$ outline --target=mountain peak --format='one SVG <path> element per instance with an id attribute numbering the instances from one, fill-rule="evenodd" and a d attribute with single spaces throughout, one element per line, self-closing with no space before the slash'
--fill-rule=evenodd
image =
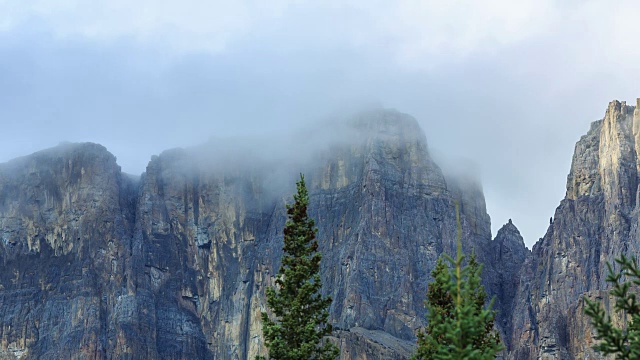
<path id="1" fill-rule="evenodd" d="M 99 144 L 90 142 L 61 142 L 56 146 L 35 152 L 31 154 L 13 159 L 1 165 L 11 166 L 13 164 L 21 164 L 26 161 L 42 159 L 48 159 L 73 156 L 75 154 L 82 154 L 85 156 L 90 155 L 111 157 L 115 162 L 115 157 L 103 146 Z"/>
<path id="2" fill-rule="evenodd" d="M 525 247 L 523 238 L 519 230 L 510 218 L 507 223 L 502 226 L 498 231 L 494 240 L 501 244 L 501 246 L 508 243 L 513 245 Z"/>

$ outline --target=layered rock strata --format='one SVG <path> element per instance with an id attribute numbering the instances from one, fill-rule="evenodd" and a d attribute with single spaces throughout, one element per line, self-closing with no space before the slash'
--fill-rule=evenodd
<path id="1" fill-rule="evenodd" d="M 414 118 L 391 110 L 365 113 L 351 119 L 345 129 L 357 135 L 353 141 L 338 141 L 315 150 L 291 172 L 286 165 L 251 160 L 239 165 L 221 161 L 219 156 L 202 155 L 202 148 L 168 151 L 152 159 L 140 180 L 122 174 L 114 157 L 98 144 L 67 144 L 0 165 L 0 297 L 0 358 L 85 359 L 250 359 L 264 351 L 259 312 L 266 310 L 264 290 L 272 285 L 280 262 L 286 202 L 290 201 L 297 172 L 306 173 L 311 196 L 310 213 L 318 223 L 324 292 L 334 299 L 330 312 L 343 359 L 404 359 L 412 352 L 416 329 L 425 325 L 424 297 L 437 256 L 454 252 L 456 233 L 455 202 L 460 204 L 465 252 L 475 251 L 485 266 L 484 281 L 489 293 L 497 296 L 498 327 L 505 336 L 515 327 L 507 313 L 513 308 L 513 286 L 523 259 L 529 255 L 515 227 L 509 223 L 493 242 L 481 187 L 474 181 L 447 179 L 429 155 L 425 137 Z"/>
<path id="2" fill-rule="evenodd" d="M 568 177 L 566 197 L 557 208 L 553 220 L 545 235 L 533 248 L 532 254 L 523 267 L 513 317 L 513 330 L 511 340 L 511 357 L 515 359 L 603 359 L 602 355 L 592 351 L 595 334 L 588 319 L 583 313 L 585 297 L 602 300 L 607 311 L 611 311 L 613 304 L 607 291 L 609 286 L 606 282 L 606 262 L 614 263 L 614 259 L 622 255 L 634 255 L 639 253 L 640 245 L 638 230 L 638 183 L 640 136 L 640 114 L 637 107 L 629 106 L 622 102 L 614 101 L 609 104 L 604 119 L 593 123 L 590 130 L 576 145 L 570 173 Z M 615 321 L 623 322 L 614 316 Z"/>

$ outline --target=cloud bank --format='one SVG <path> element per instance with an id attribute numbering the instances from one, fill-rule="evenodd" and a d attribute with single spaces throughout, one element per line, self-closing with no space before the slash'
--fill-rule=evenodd
<path id="1" fill-rule="evenodd" d="M 640 34 L 640 3 L 632 1 L 452 1 L 268 1 L 92 1 L 0 0 L 0 122 L 3 138 L 0 144 L 0 162 L 57 144 L 62 140 L 100 142 L 113 152 L 126 172 L 142 173 L 151 155 L 172 147 L 193 145 L 214 137 L 258 136 L 269 139 L 331 114 L 377 103 L 412 115 L 419 120 L 433 151 L 451 158 L 464 158 L 476 164 L 482 177 L 494 231 L 512 217 L 530 246 L 543 234 L 554 209 L 563 195 L 574 144 L 594 120 L 603 117 L 607 102 L 614 99 L 632 101 L 640 94 L 639 49 L 633 42 Z"/>

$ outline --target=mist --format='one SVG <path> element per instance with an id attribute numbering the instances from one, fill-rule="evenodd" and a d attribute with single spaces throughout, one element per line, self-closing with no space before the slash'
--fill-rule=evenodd
<path id="1" fill-rule="evenodd" d="M 0 163 L 67 141 L 100 143 L 113 153 L 126 173 L 142 174 L 152 155 L 177 147 L 190 147 L 209 142 L 241 144 L 251 156 L 278 158 L 281 153 L 296 153 L 295 149 L 275 145 L 325 119 L 373 107 L 394 108 L 416 117 L 425 133 L 431 152 L 447 159 L 466 159 L 482 182 L 494 233 L 510 219 L 519 227 L 529 248 L 545 233 L 550 216 L 563 197 L 574 145 L 592 121 L 602 118 L 608 102 L 614 99 L 633 101 L 639 94 L 640 75 L 636 70 L 640 52 L 622 39 L 634 39 L 640 32 L 640 5 L 623 0 L 614 7 L 605 2 L 522 1 L 507 8 L 500 2 L 457 5 L 434 2 L 381 4 L 365 2 L 313 4 L 278 1 L 264 7 L 240 1 L 229 5 L 191 0 L 179 3 L 135 4 L 116 1 L 88 7 L 74 0 L 62 7 L 43 2 L 0 4 Z M 327 136 L 340 136 L 340 132 L 327 125 Z"/>
<path id="2" fill-rule="evenodd" d="M 326 173 L 328 165 L 335 166 L 339 159 L 348 162 L 347 168 L 357 167 L 364 164 L 364 159 L 358 157 L 368 155 L 369 149 L 385 144 L 398 147 L 400 141 L 414 142 L 424 142 L 424 136 L 421 130 L 413 131 L 416 124 L 416 120 L 406 114 L 369 104 L 357 108 L 343 109 L 333 114 L 301 124 L 281 132 L 221 137 L 213 136 L 202 144 L 165 150 L 159 156 L 160 160 L 170 163 L 167 168 L 189 177 L 196 176 L 212 177 L 220 180 L 234 182 L 239 179 L 258 188 L 265 203 L 287 200 L 295 190 L 295 184 L 301 174 L 306 175 L 310 186 L 317 185 Z M 360 176 L 362 168 L 354 172 L 347 171 L 347 177 Z M 424 163 L 425 167 L 431 163 Z"/>

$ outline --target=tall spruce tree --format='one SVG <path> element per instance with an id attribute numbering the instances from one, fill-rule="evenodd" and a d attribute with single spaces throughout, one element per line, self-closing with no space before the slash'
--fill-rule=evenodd
<path id="1" fill-rule="evenodd" d="M 447 319 L 453 318 L 454 312 L 454 302 L 450 292 L 448 283 L 451 282 L 448 265 L 444 262 L 441 256 L 437 261 L 436 265 L 431 274 L 435 281 L 429 284 L 425 304 L 428 310 L 427 318 L 428 322 L 425 331 L 419 330 L 417 335 L 418 339 L 417 343 L 418 347 L 413 359 L 433 359 L 437 350 L 439 344 L 444 342 L 445 338 L 445 334 L 436 332 L 436 325 Z"/>
<path id="2" fill-rule="evenodd" d="M 457 237 L 457 255 L 455 260 L 445 254 L 444 258 L 453 266 L 448 266 L 442 258 L 438 259 L 436 266 L 432 272 L 434 280 L 429 286 L 425 303 L 428 310 L 426 331 L 418 331 L 418 347 L 412 359 L 429 360 L 435 359 L 442 360 L 476 360 L 495 359 L 496 354 L 503 349 L 498 335 L 493 328 L 494 326 L 495 313 L 490 310 L 491 304 L 485 309 L 486 294 L 480 282 L 481 265 L 477 262 L 474 253 L 470 258 L 467 266 L 463 266 L 464 258 L 461 242 L 461 228 L 458 205 L 456 202 L 456 211 L 458 232 Z"/>
<path id="3" fill-rule="evenodd" d="M 320 263 L 322 257 L 315 238 L 317 231 L 314 220 L 308 217 L 307 208 L 310 200 L 302 173 L 297 184 L 297 192 L 294 196 L 294 205 L 287 205 L 288 218 L 284 230 L 284 257 L 275 282 L 277 286 L 267 289 L 267 305 L 277 319 L 271 320 L 267 313 L 262 312 L 263 330 L 269 360 L 334 360 L 339 354 L 339 349 L 325 338 L 332 333 L 332 326 L 326 323 L 329 315 L 328 308 L 333 300 L 329 297 L 322 297 L 321 292 Z"/>
<path id="4" fill-rule="evenodd" d="M 608 276 L 606 281 L 614 285 L 610 293 L 617 298 L 614 307 L 615 311 L 621 313 L 621 317 L 628 321 L 625 328 L 616 327 L 599 302 L 592 301 L 585 298 L 585 314 L 590 317 L 597 332 L 597 339 L 601 341 L 593 347 L 606 355 L 614 355 L 616 359 L 623 360 L 640 359 L 640 302 L 638 302 L 636 294 L 640 285 L 640 268 L 635 257 L 630 259 L 624 256 L 615 260 L 621 267 L 620 272 L 614 272 L 611 264 L 607 263 L 608 269 Z M 628 280 L 623 282 L 623 277 Z M 632 284 L 635 289 L 631 290 Z"/>

